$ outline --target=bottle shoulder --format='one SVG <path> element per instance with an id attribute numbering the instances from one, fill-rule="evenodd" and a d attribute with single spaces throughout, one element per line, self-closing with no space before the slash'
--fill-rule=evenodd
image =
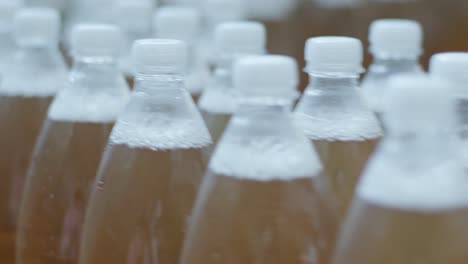
<path id="1" fill-rule="evenodd" d="M 365 140 L 378 138 L 382 136 L 382 130 L 379 122 L 375 114 L 367 103 L 359 87 L 351 87 L 344 93 L 315 90 L 313 87 L 309 87 L 304 94 L 295 111 L 294 119 L 297 124 L 309 138 L 317 140 Z"/>
<path id="2" fill-rule="evenodd" d="M 374 156 L 370 161 L 367 168 L 364 172 L 363 177 L 358 187 L 357 194 L 361 198 L 373 203 L 387 207 L 410 210 L 427 211 L 452 209 L 457 208 L 464 208 L 468 207 L 468 198 L 465 193 L 468 188 L 467 172 L 463 167 L 459 156 L 454 153 L 449 153 L 446 155 L 434 153 L 433 158 L 428 160 L 426 153 L 412 153 L 408 153 L 407 147 L 400 146 L 396 149 L 388 143 L 384 141 L 379 147 Z"/>
<path id="3" fill-rule="evenodd" d="M 102 87 L 98 85 L 84 85 L 75 83 L 71 80 L 66 84 L 65 88 L 59 91 L 51 105 L 48 115 L 52 120 L 67 121 L 75 121 L 96 123 L 103 122 L 115 122 L 120 114 L 122 113 L 130 99 L 130 90 L 122 75 L 122 78 L 115 82 L 113 87 Z"/>
<path id="4" fill-rule="evenodd" d="M 189 93 L 183 89 L 178 92 L 168 92 L 160 91 L 150 94 L 140 91 L 135 91 L 132 96 L 129 103 L 124 112 L 119 118 L 111 136 L 111 142 L 114 144 L 123 144 L 133 148 L 146 148 L 155 150 L 178 149 L 201 148 L 207 147 L 212 143 L 212 139 L 204 122 Z"/>
<path id="5" fill-rule="evenodd" d="M 320 175 L 322 169 L 321 164 L 313 146 L 300 131 L 292 121 L 290 114 L 279 116 L 242 116 L 238 114 L 233 117 L 215 151 L 209 166 L 212 171 L 219 174 L 230 175 L 237 177 L 263 181 L 278 180 L 288 180 L 313 176 Z"/>

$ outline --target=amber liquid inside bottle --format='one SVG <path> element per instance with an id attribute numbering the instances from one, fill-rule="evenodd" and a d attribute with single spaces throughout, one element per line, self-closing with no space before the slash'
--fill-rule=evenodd
<path id="1" fill-rule="evenodd" d="M 20 216 L 18 235 L 17 263 L 25 264 L 34 263 L 60 264 L 69 263 L 78 263 L 78 254 L 85 211 L 87 207 L 91 187 L 95 180 L 96 172 L 113 125 L 109 123 L 89 123 L 67 122 L 47 120 L 38 141 L 31 166 L 29 170 Z"/>
<path id="2" fill-rule="evenodd" d="M 10 264 L 14 263 L 16 228 L 20 201 L 23 193 L 24 184 L 26 173 L 37 137 L 42 125 L 47 112 L 48 107 L 53 97 L 5 97 L 0 97 L 0 153 L 2 157 L 0 160 L 0 175 L 1 179 L 0 184 L 0 263 Z"/>
<path id="3" fill-rule="evenodd" d="M 210 172 L 202 189 L 194 211 L 192 227 L 185 244 L 181 263 L 185 264 L 236 263 L 315 263 L 322 264 L 329 263 L 330 250 L 334 247 L 326 242 L 333 241 L 335 232 L 335 220 L 321 194 L 319 177 L 304 177 L 287 180 L 270 180 L 266 181 L 251 179 L 247 179 Z"/>
<path id="4" fill-rule="evenodd" d="M 92 197 L 90 207 L 87 216 L 81 255 L 81 264 L 89 264 L 112 263 L 116 264 L 177 263 L 194 201 L 205 169 L 205 155 L 206 148 L 179 148 L 158 150 L 153 148 L 134 148 L 124 144 L 111 144 L 104 156 Z"/>
<path id="5" fill-rule="evenodd" d="M 443 263 L 460 264 L 468 262 L 468 230 L 465 225 L 468 220 L 468 208 L 450 208 L 426 211 L 420 211 L 408 209 L 392 208 L 378 205 L 362 199 L 358 199 L 352 209 L 347 222 L 343 227 L 343 231 L 333 264 L 368 264 L 421 263 L 434 264 Z"/>
<path id="6" fill-rule="evenodd" d="M 321 159 L 324 170 L 325 180 L 332 193 L 332 198 L 337 207 L 338 212 L 341 220 L 344 220 L 353 199 L 357 183 L 358 183 L 362 173 L 378 142 L 378 138 L 360 141 L 338 141 L 314 140 L 312 141 Z"/>

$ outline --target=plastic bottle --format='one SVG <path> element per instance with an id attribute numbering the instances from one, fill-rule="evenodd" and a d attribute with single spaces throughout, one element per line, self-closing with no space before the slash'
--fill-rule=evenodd
<path id="1" fill-rule="evenodd" d="M 211 69 L 216 60 L 215 53 L 216 50 L 215 45 L 215 33 L 216 29 L 220 24 L 228 22 L 242 21 L 246 20 L 248 15 L 245 3 L 246 0 L 200 0 L 200 6 L 204 20 L 204 26 L 203 28 L 201 44 L 198 51 L 201 55 L 202 61 Z"/>
<path id="2" fill-rule="evenodd" d="M 154 34 L 157 38 L 174 39 L 183 41 L 189 46 L 189 72 L 186 78 L 186 86 L 195 101 L 198 101 L 199 97 L 206 85 L 207 81 L 210 76 L 210 70 L 203 61 L 199 53 L 201 26 L 201 16 L 199 11 L 195 7 L 177 6 L 167 6 L 160 9 L 155 13 L 153 21 L 154 27 Z"/>
<path id="3" fill-rule="evenodd" d="M 359 74 L 363 71 L 362 64 L 362 46 L 359 40 L 346 37 L 318 37 L 307 40 L 305 56 L 307 62 L 306 71 L 310 76 L 310 83 L 298 105 L 295 113 L 296 121 L 316 148 L 324 166 L 325 178 L 333 193 L 333 199 L 339 209 L 341 221 L 345 217 L 348 206 L 351 202 L 356 184 L 369 157 L 373 151 L 382 132 L 376 117 L 365 101 L 358 86 Z"/>
<path id="4" fill-rule="evenodd" d="M 67 69 L 58 49 L 58 34 L 60 25 L 58 12 L 51 9 L 22 9 L 15 15 L 14 28 L 15 40 L 18 46 L 7 71 L 5 71 L 0 87 L 0 153 L 2 157 L 0 164 L 0 263 L 13 263 L 15 248 L 15 241 L 18 210 L 23 189 L 26 172 L 37 136 L 41 127 L 50 102 L 57 91 L 64 87 L 66 79 Z"/>
<path id="5" fill-rule="evenodd" d="M 120 64 L 122 69 L 126 75 L 128 80 L 132 83 L 133 73 L 133 64 L 131 60 L 131 49 L 134 41 L 151 37 L 152 33 L 152 26 L 151 19 L 155 6 L 155 0 L 115 0 L 115 24 L 119 26 L 123 32 L 125 37 L 122 53 L 123 53 Z"/>
<path id="6" fill-rule="evenodd" d="M 444 263 L 461 264 L 468 262 L 468 231 L 465 224 L 468 220 L 468 204 L 466 172 L 460 161 L 457 135 L 453 132 L 455 128 L 455 103 L 444 83 L 427 77 L 405 77 L 390 80 L 384 119 L 387 130 L 387 135 L 367 168 L 359 185 L 355 200 L 342 230 L 333 264 L 356 263 L 366 264 L 415 263 Z"/>
<path id="7" fill-rule="evenodd" d="M 458 127 L 457 129 L 461 140 L 461 144 L 460 148 L 464 165 L 468 167 L 468 149 L 467 147 L 468 141 L 468 76 L 467 72 L 468 66 L 468 52 L 447 52 L 445 53 L 440 53 L 435 55 L 431 58 L 430 69 L 430 74 L 435 77 L 443 79 L 448 82 L 451 86 L 446 92 L 452 95 L 456 99 L 457 113 L 457 123 Z"/>
<path id="8" fill-rule="evenodd" d="M 94 264 L 109 263 L 120 264 L 177 263 L 191 210 L 205 167 L 205 150 L 212 143 L 209 133 L 190 95 L 184 87 L 184 74 L 187 63 L 187 48 L 183 41 L 156 39 L 136 41 L 132 52 L 135 64 L 136 80 L 135 90 L 126 111 L 121 117 L 113 131 L 101 164 L 91 198 L 91 205 L 87 213 L 81 255 L 81 264 Z"/>
<path id="9" fill-rule="evenodd" d="M 417 22 L 412 20 L 396 19 L 383 19 L 374 21 L 371 25 L 369 34 L 370 50 L 374 58 L 374 62 L 370 65 L 369 70 L 363 81 L 362 86 L 366 100 L 373 110 L 381 116 L 381 108 L 384 104 L 384 100 L 386 96 L 387 89 L 385 84 L 390 77 L 400 74 L 423 74 L 423 69 L 419 62 L 419 59 L 423 52 L 423 31 L 421 25 Z"/>
<path id="10" fill-rule="evenodd" d="M 184 246 L 181 264 L 248 263 L 328 263 L 329 251 L 334 246 L 328 243 L 334 239 L 335 219 L 326 200 L 326 188 L 320 183 L 321 164 L 314 150 L 300 130 L 295 126 L 290 114 L 298 83 L 298 72 L 296 62 L 287 56 L 257 56 L 241 59 L 234 67 L 234 86 L 241 91 L 242 103 L 233 117 L 213 156 L 198 196 Z"/>
<path id="11" fill-rule="evenodd" d="M 96 172 L 113 125 L 118 115 L 122 112 L 128 101 L 130 93 L 128 87 L 118 66 L 118 57 L 122 40 L 119 28 L 108 25 L 90 24 L 77 26 L 72 33 L 72 45 L 74 57 L 74 64 L 69 77 L 69 83 L 55 98 L 49 110 L 47 119 L 36 144 L 33 159 L 29 170 L 19 218 L 17 260 L 17 264 L 42 263 L 54 264 L 71 263 L 78 263 L 78 254 L 85 211 L 87 207 L 90 188 L 94 182 Z"/>
<path id="12" fill-rule="evenodd" d="M 262 24 L 255 22 L 228 22 L 220 25 L 216 31 L 216 40 L 217 60 L 215 72 L 212 80 L 200 98 L 199 107 L 215 143 L 216 144 L 221 137 L 232 115 L 237 109 L 237 95 L 232 83 L 232 67 L 235 61 L 245 56 L 264 54 L 266 51 L 266 30 Z"/>

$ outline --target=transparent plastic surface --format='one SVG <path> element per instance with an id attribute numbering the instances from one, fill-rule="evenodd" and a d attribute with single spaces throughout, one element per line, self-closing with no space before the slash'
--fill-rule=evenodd
<path id="1" fill-rule="evenodd" d="M 2 178 L 0 186 L 0 263 L 14 263 L 14 258 L 17 218 L 19 206 L 24 184 L 26 173 L 33 150 L 35 142 L 47 112 L 48 106 L 53 97 L 0 97 L 0 119 L 2 124 L 0 127 L 0 152 L 3 158 L 0 162 L 0 174 Z"/>
<path id="2" fill-rule="evenodd" d="M 22 264 L 31 263 L 77 263 L 82 227 L 90 190 L 95 178 L 97 169 L 114 122 L 126 105 L 129 97 L 129 91 L 118 69 L 115 60 L 90 60 L 79 58 L 74 65 L 68 86 L 57 95 L 49 110 L 48 119 L 43 127 L 35 148 L 33 159 L 28 171 L 26 185 L 21 208 L 18 230 L 17 262 Z"/>
<path id="3" fill-rule="evenodd" d="M 338 208 L 341 220 L 345 217 L 357 183 L 367 162 L 382 134 L 380 126 L 376 117 L 365 102 L 357 85 L 357 77 L 341 76 L 318 76 L 312 78 L 309 86 L 297 107 L 295 115 L 296 122 L 303 130 L 311 142 L 315 145 L 324 167 L 324 176 L 333 192 L 333 200 Z"/>
<path id="4" fill-rule="evenodd" d="M 449 263 L 462 264 L 468 260 L 467 232 L 465 224 L 468 219 L 468 205 L 466 173 L 463 169 L 459 160 L 453 133 L 428 133 L 426 127 L 424 131 L 402 134 L 390 137 L 383 142 L 366 170 L 357 192 L 357 196 L 344 226 L 333 263 L 358 263 L 362 264 L 373 263 Z"/>
<path id="5" fill-rule="evenodd" d="M 1 177 L 0 188 L 0 263 L 13 263 L 15 248 L 16 227 L 20 200 L 22 195 L 26 173 L 37 137 L 46 115 L 49 104 L 57 91 L 64 87 L 67 70 L 58 50 L 50 48 L 29 47 L 18 50 L 14 55 L 13 60 L 4 74 L 0 91 L 0 137 L 1 153 L 3 158 L 0 164 L 0 173 Z"/>
<path id="6" fill-rule="evenodd" d="M 209 133 L 188 92 L 183 89 L 183 80 L 180 76 L 164 75 L 137 77 L 136 89 L 125 113 L 119 120 L 112 134 L 101 164 L 91 198 L 90 207 L 86 216 L 80 259 L 80 264 L 103 263 L 141 264 L 146 263 L 177 263 L 190 214 L 198 187 L 205 170 L 205 152 L 211 141 Z"/>
<path id="7" fill-rule="evenodd" d="M 393 76 L 401 74 L 423 74 L 424 71 L 417 58 L 377 58 L 370 66 L 367 74 L 363 80 L 362 87 L 366 101 L 373 110 L 378 113 L 381 113 L 385 102 L 387 86 L 387 81 Z"/>
<path id="8" fill-rule="evenodd" d="M 336 217 L 328 201 L 327 187 L 320 181 L 321 167 L 318 158 L 306 139 L 295 128 L 285 107 L 275 106 L 263 106 L 261 107 L 246 107 L 233 117 L 211 160 L 208 173 L 204 180 L 194 210 L 192 220 L 184 246 L 181 264 L 215 263 L 328 263 L 336 229 Z"/>
<path id="9" fill-rule="evenodd" d="M 81 226 L 84 220 L 84 215 L 90 190 L 95 177 L 97 168 L 113 124 L 58 122 L 49 120 L 45 125 L 38 142 L 25 189 L 24 201 L 21 210 L 18 234 L 18 263 L 46 263 L 50 264 L 77 263 L 78 252 L 81 234 Z"/>

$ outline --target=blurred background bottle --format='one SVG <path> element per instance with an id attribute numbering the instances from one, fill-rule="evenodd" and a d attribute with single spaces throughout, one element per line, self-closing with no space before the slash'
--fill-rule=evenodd
<path id="1" fill-rule="evenodd" d="M 362 86 L 366 100 L 370 107 L 381 117 L 383 105 L 385 105 L 386 95 L 388 89 L 386 85 L 387 81 L 393 76 L 401 74 L 423 74 L 423 69 L 419 63 L 419 59 L 423 51 L 423 33 L 420 25 L 417 21 L 398 19 L 380 19 L 371 24 L 369 32 L 369 43 L 370 41 L 369 51 L 373 56 L 373 60 L 363 81 Z"/>
<path id="2" fill-rule="evenodd" d="M 167 6 L 159 9 L 155 14 L 153 20 L 153 27 L 155 38 L 172 39 L 183 41 L 188 45 L 189 52 L 188 65 L 188 70 L 186 78 L 186 87 L 192 96 L 195 102 L 197 102 L 204 89 L 211 75 L 209 65 L 204 61 L 200 52 L 201 46 L 202 44 L 200 35 L 202 32 L 202 18 L 199 10 L 193 7 L 185 6 Z"/>
<path id="3" fill-rule="evenodd" d="M 0 263 L 12 263 L 14 253 L 15 237 L 18 213 L 26 174 L 31 158 L 35 142 L 47 112 L 49 104 L 57 92 L 65 87 L 67 72 L 67 68 L 58 47 L 60 24 L 59 14 L 55 10 L 48 8 L 30 8 L 21 10 L 15 15 L 14 32 L 17 47 L 10 64 L 3 74 L 0 89 L 0 153 L 2 157 L 0 164 Z"/>
<path id="4" fill-rule="evenodd" d="M 236 61 L 244 57 L 255 55 L 260 55 L 266 53 L 266 31 L 263 24 L 256 22 L 227 22 L 219 25 L 216 29 L 215 35 L 216 65 L 213 76 L 198 103 L 205 121 L 214 141 L 213 149 L 221 137 L 232 115 L 237 109 L 237 96 L 238 94 L 233 86 L 232 73 L 232 68 Z"/>
<path id="5" fill-rule="evenodd" d="M 455 131 L 456 111 L 454 98 L 450 92 L 451 85 L 428 77 L 405 76 L 394 79 L 390 82 L 389 98 L 383 118 L 388 135 L 382 142 L 367 168 L 358 187 L 353 205 L 343 227 L 333 264 L 355 263 L 370 264 L 380 263 L 384 264 L 399 263 L 445 263 L 461 264 L 468 262 L 468 230 L 465 224 L 468 220 L 468 204 L 466 171 L 460 159 L 458 135 Z"/>

